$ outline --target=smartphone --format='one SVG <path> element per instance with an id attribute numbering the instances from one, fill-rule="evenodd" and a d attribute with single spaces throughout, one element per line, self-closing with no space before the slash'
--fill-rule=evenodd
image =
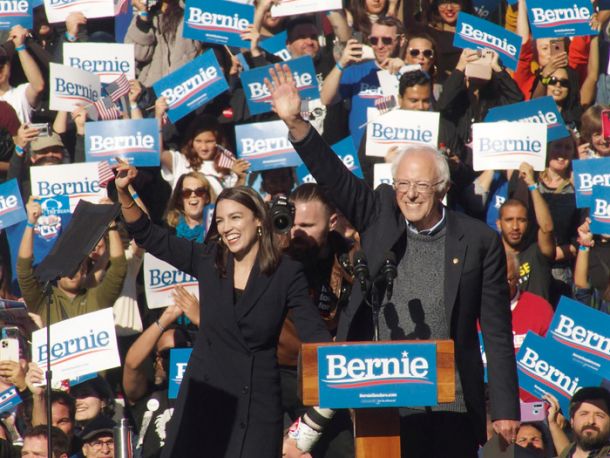
<path id="1" fill-rule="evenodd" d="M 545 403 L 541 401 L 535 402 L 528 402 L 520 404 L 521 422 L 540 422 L 546 420 L 546 412 Z"/>
<path id="2" fill-rule="evenodd" d="M 551 40 L 550 45 L 550 52 L 551 56 L 566 52 L 565 51 L 565 43 L 563 39 L 557 39 L 555 40 Z"/>
<path id="3" fill-rule="evenodd" d="M 479 58 L 475 61 L 467 63 L 465 70 L 465 74 L 468 78 L 475 79 L 486 80 L 490 80 L 492 75 L 491 63 L 493 59 L 493 53 L 488 49 L 484 49 L 476 51 Z"/>
<path id="4" fill-rule="evenodd" d="M 358 43 L 363 44 L 364 40 L 364 36 L 362 32 L 358 31 L 354 31 L 352 34 L 352 39 L 356 40 Z"/>
<path id="5" fill-rule="evenodd" d="M 10 361 L 19 362 L 19 340 L 12 338 L 4 338 L 0 340 L 0 361 Z"/>
<path id="6" fill-rule="evenodd" d="M 610 110 L 608 109 L 604 109 L 606 110 L 602 110 L 601 114 L 602 128 L 602 134 L 605 139 L 609 139 L 610 137 Z"/>
<path id="7" fill-rule="evenodd" d="M 48 137 L 50 134 L 50 125 L 47 123 L 33 123 L 28 127 L 34 128 L 39 130 L 39 132 L 38 136 L 41 137 Z"/>

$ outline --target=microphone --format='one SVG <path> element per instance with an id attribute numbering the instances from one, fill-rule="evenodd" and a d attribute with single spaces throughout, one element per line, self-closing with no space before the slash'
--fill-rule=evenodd
<path id="1" fill-rule="evenodd" d="M 354 254 L 353 267 L 354 274 L 360 284 L 360 286 L 364 296 L 366 297 L 367 287 L 367 281 L 369 278 L 369 272 L 367 260 L 363 250 L 359 250 Z"/>
<path id="2" fill-rule="evenodd" d="M 387 251 L 383 264 L 380 270 L 380 275 L 384 277 L 386 284 L 386 292 L 388 302 L 391 298 L 393 293 L 393 282 L 397 275 L 397 267 L 395 254 L 391 251 Z"/>

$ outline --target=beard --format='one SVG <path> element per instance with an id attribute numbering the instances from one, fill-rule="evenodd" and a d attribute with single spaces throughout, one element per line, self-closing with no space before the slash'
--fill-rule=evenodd
<path id="1" fill-rule="evenodd" d="M 576 443 L 583 451 L 590 451 L 599 449 L 608 444 L 608 440 L 610 436 L 610 426 L 603 429 L 596 427 L 590 427 L 581 428 L 581 429 L 575 436 Z M 585 434 L 586 431 L 592 431 L 594 434 Z"/>

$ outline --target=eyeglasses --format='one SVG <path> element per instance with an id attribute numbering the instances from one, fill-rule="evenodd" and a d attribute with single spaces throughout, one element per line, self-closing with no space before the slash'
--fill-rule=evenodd
<path id="1" fill-rule="evenodd" d="M 183 199 L 190 198 L 193 193 L 198 197 L 202 197 L 208 194 L 208 189 L 204 187 L 199 187 L 195 189 L 183 188 L 180 193 Z"/>
<path id="2" fill-rule="evenodd" d="M 421 52 L 425 58 L 429 59 L 433 58 L 434 54 L 433 50 L 431 49 L 426 49 L 422 50 L 414 48 L 410 48 L 409 47 L 408 52 L 410 56 L 415 58 L 419 56 Z"/>
<path id="3" fill-rule="evenodd" d="M 546 81 L 546 85 L 549 86 L 554 86 L 558 84 L 562 87 L 564 88 L 568 88 L 570 87 L 570 83 L 568 79 L 562 79 L 552 76 Z"/>
<path id="4" fill-rule="evenodd" d="M 110 449 L 114 449 L 114 441 L 113 439 L 109 439 L 107 440 L 96 440 L 91 442 L 90 444 L 92 448 L 99 450 L 106 446 Z"/>
<path id="5" fill-rule="evenodd" d="M 409 191 L 413 186 L 417 192 L 421 194 L 426 194 L 431 193 L 438 184 L 442 183 L 442 179 L 434 183 L 422 182 L 424 181 L 417 182 L 413 182 L 406 180 L 394 180 L 394 188 L 400 192 L 405 193 Z"/>
<path id="6" fill-rule="evenodd" d="M 379 41 L 381 41 L 383 45 L 389 45 L 393 44 L 396 39 L 396 37 L 391 37 L 383 36 L 385 37 L 370 36 L 369 38 L 369 42 L 374 46 L 378 45 Z"/>

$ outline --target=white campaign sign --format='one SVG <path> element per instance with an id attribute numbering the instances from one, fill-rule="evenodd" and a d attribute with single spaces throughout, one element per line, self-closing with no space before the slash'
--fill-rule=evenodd
<path id="1" fill-rule="evenodd" d="M 281 0 L 279 4 L 272 7 L 271 12 L 273 17 L 288 16 L 311 13 L 320 11 L 341 10 L 343 7 L 341 0 Z"/>
<path id="2" fill-rule="evenodd" d="M 395 110 L 380 116 L 377 108 L 369 108 L 366 113 L 369 121 L 367 128 L 366 155 L 370 156 L 385 157 L 389 149 L 396 146 L 401 147 L 411 145 L 425 145 L 437 148 L 440 114 L 436 112 L 429 112 L 406 110 Z"/>
<path id="3" fill-rule="evenodd" d="M 64 22 L 68 15 L 73 12 L 81 12 L 88 18 L 110 17 L 115 15 L 118 8 L 121 4 L 115 5 L 115 0 L 44 0 L 45 12 L 50 23 Z"/>
<path id="4" fill-rule="evenodd" d="M 98 162 L 90 162 L 88 163 L 82 163 L 55 165 L 34 166 L 30 168 L 31 184 L 31 195 L 43 198 L 60 195 L 68 195 L 70 198 L 70 204 L 72 212 L 80 199 L 94 203 L 98 203 L 100 199 L 107 196 L 106 189 L 99 186 Z"/>
<path id="5" fill-rule="evenodd" d="M 64 65 L 76 68 L 93 73 L 99 76 L 101 83 L 110 83 L 116 80 L 121 74 L 125 74 L 129 80 L 135 79 L 134 44 L 94 43 L 64 43 L 63 50 Z"/>
<path id="6" fill-rule="evenodd" d="M 148 307 L 152 309 L 166 307 L 175 303 L 172 294 L 173 290 L 178 286 L 182 286 L 189 292 L 199 298 L 199 292 L 198 282 L 196 278 L 178 270 L 178 269 L 146 252 L 144 258 L 144 271 L 145 291 Z"/>
<path id="7" fill-rule="evenodd" d="M 391 171 L 391 163 L 381 163 L 379 164 L 374 164 L 374 188 L 376 188 L 381 184 L 387 184 L 392 185 L 393 181 Z"/>
<path id="8" fill-rule="evenodd" d="M 383 95 L 387 97 L 394 96 L 398 101 L 399 91 L 399 79 L 396 75 L 392 74 L 386 70 L 381 70 L 377 72 L 378 78 Z"/>
<path id="9" fill-rule="evenodd" d="M 101 89 L 100 77 L 93 73 L 69 66 L 51 63 L 50 66 L 50 76 L 49 80 L 50 88 L 50 110 L 71 112 L 79 106 L 90 104 L 95 101 L 100 97 Z"/>
<path id="10" fill-rule="evenodd" d="M 112 308 L 107 308 L 58 322 L 51 326 L 51 343 L 50 347 L 51 359 L 51 366 L 54 380 L 64 380 L 120 366 L 120 359 L 118 349 Z M 46 327 L 32 333 L 32 360 L 44 371 L 46 367 L 47 352 L 46 335 Z"/>
<path id="11" fill-rule="evenodd" d="M 527 162 L 537 171 L 544 171 L 546 162 L 547 128 L 545 124 L 522 122 L 494 122 L 490 123 L 476 123 L 472 125 L 473 139 L 473 167 L 475 171 L 492 170 L 518 169 L 522 162 Z"/>

